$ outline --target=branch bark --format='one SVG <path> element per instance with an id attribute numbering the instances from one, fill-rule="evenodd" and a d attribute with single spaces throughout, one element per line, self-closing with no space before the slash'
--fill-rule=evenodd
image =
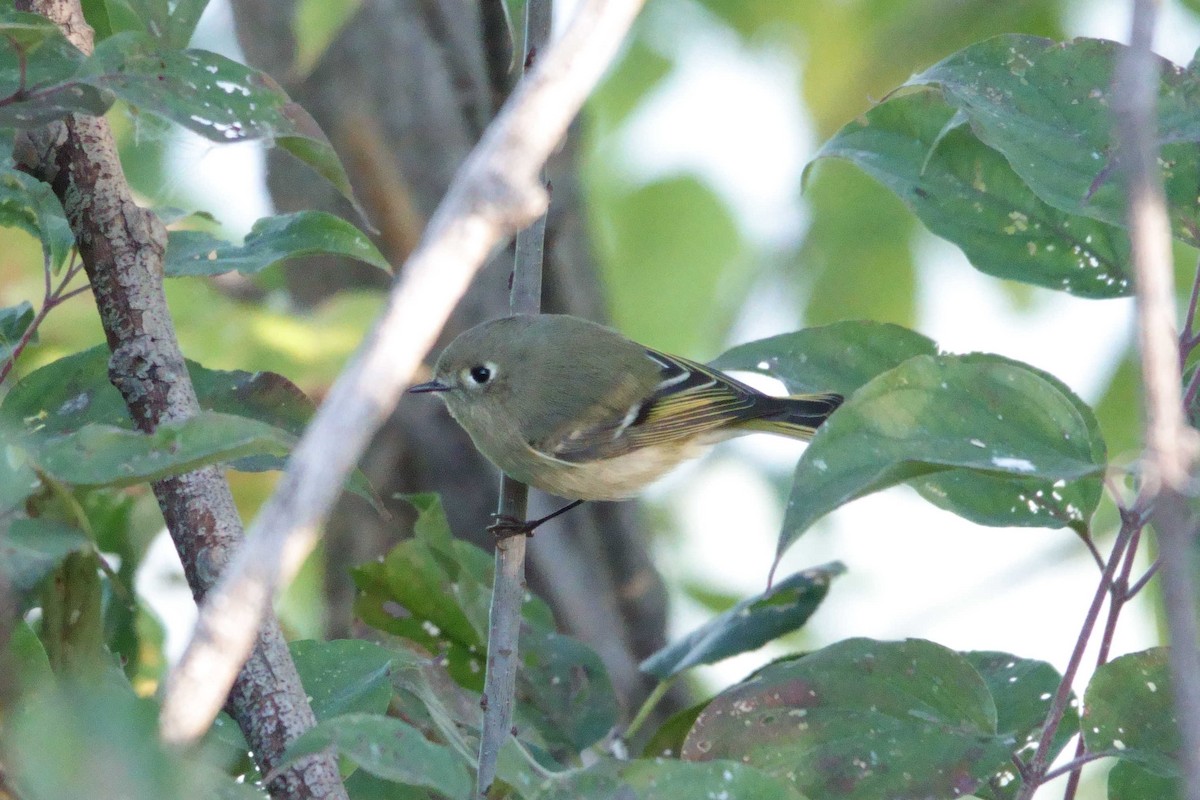
<path id="1" fill-rule="evenodd" d="M 186 419 L 201 411 L 177 341 L 163 290 L 163 261 L 167 233 L 156 215 L 135 205 L 106 119 L 74 115 L 18 137 L 16 154 L 22 168 L 50 184 L 62 202 L 73 231 L 112 352 L 108 376 L 122 394 L 137 428 L 149 432 L 164 422 Z M 254 655 L 223 689 L 218 709 L 229 692 L 228 709 L 240 725 L 264 775 L 273 769 L 289 743 L 316 722 L 275 618 L 266 617 L 248 633 Z M 153 489 L 197 602 L 202 601 L 241 542 L 243 530 L 226 480 L 216 466 L 153 483 Z M 268 787 L 275 797 L 345 798 L 333 756 L 317 756 L 282 772 Z M 60 25 L 73 44 L 85 53 L 93 52 L 93 32 L 84 19 L 78 0 L 21 0 L 20 8 L 42 14 Z"/>
<path id="2" fill-rule="evenodd" d="M 639 0 L 592 0 L 580 4 L 570 27 L 519 85 L 462 168 L 388 297 L 388 303 L 364 346 L 339 378 L 293 454 L 286 475 L 252 527 L 249 540 L 203 607 L 193 638 L 167 684 L 162 713 L 163 731 L 171 741 L 192 741 L 208 726 L 228 685 L 251 647 L 252 634 L 279 584 L 291 578 L 317 541 L 318 527 L 335 500 L 342 483 L 373 432 L 394 405 L 476 270 L 496 245 L 545 210 L 545 195 L 535 176 L 610 61 L 641 4 Z"/>
<path id="3" fill-rule="evenodd" d="M 492 599 L 490 608 L 482 723 L 476 781 L 476 796 L 486 797 L 495 777 L 500 750 L 509 737 L 515 704 L 516 682 L 520 662 L 519 645 L 521 610 L 526 589 L 525 576 L 527 537 L 518 535 L 501 540 L 496 544 Z M 535 314 L 541 311 L 542 279 L 547 214 L 542 214 L 527 227 L 517 233 L 509 304 L 513 313 Z M 523 72 L 530 68 L 550 39 L 552 16 L 552 0 L 529 0 L 525 7 L 525 51 L 522 55 Z M 502 474 L 497 514 L 500 519 L 527 519 L 529 487 Z M 539 170 L 539 183 L 545 184 L 545 167 Z"/>
<path id="4" fill-rule="evenodd" d="M 1126 178 L 1129 221 L 1137 289 L 1137 322 L 1146 404 L 1146 449 L 1143 474 L 1144 488 L 1153 498 L 1152 522 L 1158 532 L 1174 694 L 1182 742 L 1180 759 L 1185 798 L 1200 800 L 1200 628 L 1195 581 L 1197 524 L 1187 502 L 1189 475 L 1196 453 L 1196 432 L 1187 425 L 1184 414 L 1178 346 L 1175 330 L 1175 305 L 1170 227 L 1158 163 L 1157 102 L 1160 76 L 1151 45 L 1158 3 L 1153 0 L 1134 0 L 1129 50 L 1117 67 L 1114 90 L 1120 162 Z"/>

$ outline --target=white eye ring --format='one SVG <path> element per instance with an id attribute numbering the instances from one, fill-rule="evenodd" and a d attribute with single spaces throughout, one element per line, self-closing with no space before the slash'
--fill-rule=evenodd
<path id="1" fill-rule="evenodd" d="M 463 371 L 464 381 L 471 385 L 478 386 L 482 386 L 494 379 L 497 374 L 498 370 L 496 366 L 493 362 L 485 362 L 468 368 Z"/>

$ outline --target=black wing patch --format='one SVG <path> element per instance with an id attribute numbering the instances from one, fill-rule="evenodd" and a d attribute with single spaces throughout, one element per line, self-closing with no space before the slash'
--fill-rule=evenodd
<path id="1" fill-rule="evenodd" d="M 660 368 L 660 381 L 648 397 L 632 405 L 624 415 L 577 426 L 530 445 L 549 456 L 568 462 L 582 462 L 615 457 L 646 446 L 659 445 L 689 438 L 733 423 L 769 417 L 778 412 L 771 398 L 725 375 L 694 362 L 646 348 L 646 356 Z"/>

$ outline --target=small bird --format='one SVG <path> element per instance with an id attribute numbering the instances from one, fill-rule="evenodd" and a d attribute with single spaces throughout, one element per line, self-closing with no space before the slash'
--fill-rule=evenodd
<path id="1" fill-rule="evenodd" d="M 586 500 L 619 500 L 631 497 L 684 460 L 699 455 L 717 441 L 758 431 L 807 440 L 842 402 L 842 396 L 834 393 L 775 397 L 760 392 L 712 368 L 637 344 L 609 328 L 570 315 L 513 315 L 485 322 L 457 336 L 438 357 L 431 381 L 410 387 L 411 393 L 438 392 L 454 419 L 467 431 L 477 448 L 503 472 L 515 480 L 576 501 L 551 517 Z M 492 527 L 528 533 L 547 518 L 530 523 L 506 524 Z"/>

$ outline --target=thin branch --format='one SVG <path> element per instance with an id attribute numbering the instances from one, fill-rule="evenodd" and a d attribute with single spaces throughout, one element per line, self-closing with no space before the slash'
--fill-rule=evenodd
<path id="1" fill-rule="evenodd" d="M 1120 751 L 1113 750 L 1111 751 L 1105 751 L 1089 753 L 1083 753 L 1078 755 L 1070 761 L 1054 769 L 1047 772 L 1043 778 L 1044 781 L 1049 781 L 1069 772 L 1080 774 L 1076 771 L 1086 764 L 1103 758 L 1120 756 Z"/>
<path id="2" fill-rule="evenodd" d="M 1030 800 L 1040 784 L 1050 761 L 1050 752 L 1053 741 L 1069 703 L 1073 684 L 1104 601 L 1109 592 L 1116 570 L 1134 531 L 1128 522 L 1141 516 L 1131 511 L 1122 515 L 1123 524 L 1118 534 L 1086 615 L 1058 688 L 1053 696 L 1037 749 L 1027 767 L 1027 778 L 1014 800 Z"/>
<path id="3" fill-rule="evenodd" d="M 1195 328 L 1197 311 L 1200 303 L 1200 264 L 1198 262 L 1190 294 L 1189 304 L 1185 318 L 1182 332 L 1180 336 L 1180 355 L 1182 368 L 1191 350 L 1197 342 L 1197 332 Z"/>
<path id="4" fill-rule="evenodd" d="M 167 680 L 160 723 L 165 736 L 174 742 L 194 742 L 215 716 L 237 669 L 250 649 L 254 632 L 278 586 L 291 579 L 317 542 L 319 528 L 373 431 L 394 406 L 469 281 L 495 246 L 544 210 L 545 193 L 536 183 L 537 173 L 609 63 L 641 5 L 641 0 L 586 0 L 578 6 L 571 25 L 521 81 L 462 167 L 392 290 L 382 315 L 358 354 L 339 377 L 290 458 L 286 474 L 252 526 L 248 540 L 205 603 L 186 652 Z"/>
<path id="5" fill-rule="evenodd" d="M 490 608 L 482 723 L 476 784 L 476 795 L 485 798 L 495 777 L 501 747 L 514 732 L 511 725 L 515 706 L 516 677 L 520 665 L 519 638 L 522 607 L 526 590 L 525 581 L 527 536 L 517 535 L 499 540 L 496 545 L 493 593 Z M 530 225 L 517 232 L 510 295 L 510 308 L 513 313 L 537 314 L 541 307 L 546 213 L 542 213 Z M 551 38 L 552 0 L 528 0 L 525 9 L 525 35 L 526 51 L 522 60 L 522 74 L 530 70 Z M 528 487 L 502 474 L 497 514 L 500 519 L 525 520 L 528 508 Z M 545 183 L 544 164 L 539 171 L 539 183 Z"/>
<path id="6" fill-rule="evenodd" d="M 1121 566 L 1118 574 L 1109 588 L 1110 599 L 1107 617 L 1101 637 L 1095 664 L 1098 668 L 1108 662 L 1118 622 L 1126 604 L 1132 596 L 1129 590 L 1129 581 L 1144 526 L 1141 515 L 1122 508 L 1122 519 L 1127 519 L 1131 532 L 1128 545 L 1121 559 Z M 1079 768 L 1072 771 L 1063 795 L 1064 800 L 1074 800 L 1083 774 Z M 1076 745 L 1074 760 L 1078 761 L 1085 756 L 1086 744 L 1081 736 Z M 1051 778 L 1043 776 L 1043 782 Z"/>
<path id="7" fill-rule="evenodd" d="M 1119 149 L 1117 155 L 1126 179 L 1131 252 L 1137 287 L 1137 320 L 1146 407 L 1145 485 L 1151 494 L 1162 565 L 1164 609 L 1171 644 L 1169 652 L 1177 717 L 1181 734 L 1180 765 L 1184 798 L 1200 800 L 1200 619 L 1197 615 L 1194 546 L 1197 526 L 1188 504 L 1189 473 L 1196 454 L 1196 432 L 1187 426 L 1181 393 L 1180 359 L 1175 332 L 1175 302 L 1170 228 L 1158 160 L 1157 102 L 1160 83 L 1159 65 L 1151 50 L 1157 3 L 1153 0 L 1134 0 L 1129 47 L 1116 67 L 1114 94 Z"/>
<path id="8" fill-rule="evenodd" d="M 49 184 L 62 203 L 73 232 L 112 353 L 108 371 L 139 431 L 153 432 L 161 423 L 191 418 L 201 410 L 176 338 L 163 287 L 163 261 L 167 234 L 159 218 L 136 204 L 124 174 L 107 120 L 87 115 L 72 115 L 41 128 L 20 132 L 16 148 L 22 168 Z M 316 723 L 280 629 L 273 616 L 249 632 L 254 654 L 240 674 L 235 670 L 221 697 L 234 684 L 228 707 L 244 733 L 261 771 L 268 774 L 291 741 Z M 242 541 L 242 525 L 222 469 L 209 467 L 153 483 L 153 489 L 195 597 L 203 598 Z M 276 798 L 346 798 L 333 756 L 322 753 L 288 769 L 268 787 Z M 84 53 L 93 52 L 93 35 L 77 0 L 21 0 L 19 7 L 43 14 L 61 27 L 70 41 Z"/>
<path id="9" fill-rule="evenodd" d="M 1129 597 L 1137 596 L 1158 571 L 1161 565 L 1161 558 L 1155 560 L 1155 561 L 1139 579 L 1131 585 L 1127 593 Z"/>
<path id="10" fill-rule="evenodd" d="M 64 294 L 63 290 L 78 273 L 79 267 L 73 260 L 57 287 L 52 287 L 50 255 L 48 251 L 43 253 L 44 293 L 41 306 L 14 346 L 9 356 L 0 367 L 0 382 L 4 381 L 15 366 L 17 360 L 32 340 L 49 312 L 62 303 L 81 293 L 90 289 L 90 284 L 80 287 Z"/>

